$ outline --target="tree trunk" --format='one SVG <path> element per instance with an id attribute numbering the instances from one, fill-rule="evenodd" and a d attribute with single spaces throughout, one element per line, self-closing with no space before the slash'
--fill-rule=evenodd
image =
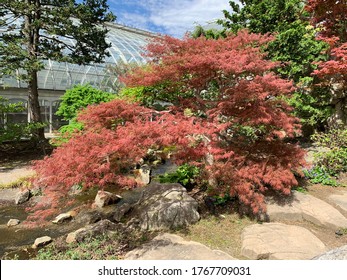
<path id="1" fill-rule="evenodd" d="M 40 19 L 40 0 L 26 0 L 26 4 L 35 6 L 34 12 L 30 13 L 28 12 L 25 18 L 25 24 L 24 33 L 26 37 L 27 47 L 29 61 L 33 66 L 37 61 L 37 48 L 39 40 L 39 29 L 32 23 L 36 20 Z M 30 122 L 36 124 L 42 123 L 38 94 L 38 86 L 37 71 L 34 66 L 31 70 L 28 70 L 27 76 L 29 109 Z M 45 140 L 44 132 L 44 128 L 33 129 L 33 136 L 40 140 Z"/>
<path id="2" fill-rule="evenodd" d="M 37 73 L 38 72 L 34 71 L 30 74 L 30 78 L 28 82 L 28 100 L 30 121 L 35 124 L 42 123 L 42 121 L 39 102 L 38 93 L 38 88 Z M 44 128 L 42 127 L 43 128 L 38 128 L 33 130 L 33 136 L 38 139 L 41 140 L 45 140 L 44 132 Z"/>

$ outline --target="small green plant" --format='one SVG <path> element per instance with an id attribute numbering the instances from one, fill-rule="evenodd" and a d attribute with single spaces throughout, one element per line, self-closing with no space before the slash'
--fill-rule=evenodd
<path id="1" fill-rule="evenodd" d="M 199 168 L 195 166 L 187 164 L 182 164 L 184 165 L 179 166 L 177 170 L 175 172 L 171 173 L 167 173 L 158 177 L 161 183 L 179 183 L 183 185 L 184 187 L 188 188 L 194 186 L 195 183 L 196 185 L 196 180 L 200 172 Z"/>
<path id="2" fill-rule="evenodd" d="M 70 244 L 65 248 L 63 249 L 53 244 L 42 249 L 38 251 L 36 258 L 38 260 L 102 260 L 107 259 L 112 260 L 117 259 L 118 251 L 117 253 L 118 247 L 112 239 L 106 235 L 101 235 L 94 238 L 90 238 L 78 244 L 74 243 Z"/>
<path id="3" fill-rule="evenodd" d="M 307 189 L 304 187 L 299 186 L 292 189 L 295 190 L 295 191 L 303 193 L 307 193 Z"/>
<path id="4" fill-rule="evenodd" d="M 311 183 L 319 184 L 318 183 L 325 185 L 334 186 L 338 186 L 338 184 L 336 180 L 330 175 L 324 167 L 319 166 L 315 166 L 311 169 L 307 170 L 303 170 L 305 177 L 309 179 Z"/>
<path id="5" fill-rule="evenodd" d="M 315 145 L 326 148 L 326 150 L 315 153 L 316 165 L 325 170 L 329 175 L 334 176 L 338 176 L 342 172 L 347 172 L 347 130 L 339 129 L 333 129 L 326 133 L 317 133 L 312 136 L 312 139 L 315 143 Z"/>
<path id="6" fill-rule="evenodd" d="M 46 126 L 48 124 L 40 123 L 17 123 L 7 122 L 7 114 L 22 112 L 26 110 L 25 106 L 21 102 L 15 103 L 11 103 L 5 98 L 0 96 L 0 144 L 7 142 L 17 142 L 24 138 L 27 139 L 32 139 L 32 132 L 38 129 Z"/>

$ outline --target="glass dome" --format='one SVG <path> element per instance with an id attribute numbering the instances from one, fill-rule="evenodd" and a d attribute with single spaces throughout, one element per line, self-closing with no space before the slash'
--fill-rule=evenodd
<path id="1" fill-rule="evenodd" d="M 77 84 L 84 84 L 88 83 L 105 91 L 110 91 L 113 84 L 117 82 L 117 77 L 109 75 L 106 70 L 108 66 L 116 65 L 120 63 L 132 63 L 141 64 L 146 61 L 142 55 L 143 48 L 156 34 L 134 28 L 128 27 L 114 23 L 108 23 L 107 27 L 109 30 L 106 41 L 112 45 L 109 49 L 110 56 L 105 58 L 105 62 L 101 64 L 91 64 L 82 66 L 68 63 L 61 63 L 51 60 L 44 61 L 46 67 L 39 72 L 38 81 L 38 88 L 42 90 L 65 90 Z M 2 77 L 2 84 L 7 87 L 14 88 L 26 88 L 26 83 L 11 77 Z M 65 39 L 70 41 L 66 43 L 73 44 L 73 40 Z"/>

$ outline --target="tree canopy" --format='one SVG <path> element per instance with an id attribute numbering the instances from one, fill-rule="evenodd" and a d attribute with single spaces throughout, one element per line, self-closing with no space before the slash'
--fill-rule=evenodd
<path id="1" fill-rule="evenodd" d="M 51 196 L 61 197 L 75 184 L 80 184 L 85 187 L 97 186 L 101 187 L 111 184 L 118 184 L 123 187 L 137 186 L 130 176 L 134 166 L 144 157 L 149 149 L 164 151 L 170 150 L 172 160 L 179 164 L 185 163 L 201 167 L 201 180 L 208 182 L 210 194 L 227 195 L 237 199 L 244 207 L 256 214 L 265 212 L 264 196 L 268 189 L 289 195 L 291 187 L 297 184 L 294 173 L 299 174 L 303 160 L 303 151 L 295 144 L 291 143 L 291 139 L 300 133 L 299 120 L 291 115 L 291 107 L 283 100 L 282 95 L 290 95 L 293 89 L 292 83 L 277 76 L 270 71 L 278 64 L 265 59 L 262 49 L 273 37 L 267 35 L 251 34 L 243 31 L 235 35 L 214 40 L 186 38 L 182 40 L 169 37 L 159 38 L 148 46 L 149 65 L 135 69 L 126 75 L 123 80 L 129 87 L 152 87 L 158 90 L 149 92 L 155 95 L 155 99 L 173 102 L 174 106 L 167 110 L 160 112 L 118 99 L 110 102 L 88 107 L 77 119 L 84 124 L 84 129 L 77 134 L 68 142 L 56 149 L 51 158 L 37 164 L 35 168 L 39 177 L 40 185 L 47 185 L 45 192 Z"/>
<path id="2" fill-rule="evenodd" d="M 69 62 L 79 64 L 86 64 L 92 62 L 102 62 L 107 53 L 108 45 L 105 40 L 108 29 L 102 24 L 115 19 L 112 13 L 108 13 L 107 0 L 83 0 L 80 4 L 73 0 L 27 0 L 23 1 L 13 0 L 2 0 L 0 4 L 0 27 L 2 31 L 0 35 L 0 76 L 13 76 L 24 81 L 28 84 L 29 113 L 32 122 L 41 122 L 40 109 L 38 95 L 37 73 L 44 68 L 44 61 L 50 59 L 59 62 Z M 44 138 L 42 129 L 36 133 L 40 138 Z"/>

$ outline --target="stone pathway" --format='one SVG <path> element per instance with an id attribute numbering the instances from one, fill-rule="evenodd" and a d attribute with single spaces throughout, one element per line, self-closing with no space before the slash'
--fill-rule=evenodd
<path id="1" fill-rule="evenodd" d="M 130 252 L 126 254 L 124 259 L 131 260 L 234 260 L 234 258 L 227 254 L 221 251 L 217 250 L 211 250 L 206 246 L 200 243 L 191 241 L 187 241 L 179 236 L 172 234 L 164 233 L 156 237 L 151 241 L 141 247 Z"/>
<path id="2" fill-rule="evenodd" d="M 333 229 L 343 228 L 347 228 L 347 218 L 338 211 L 338 210 L 328 203 L 321 200 L 309 194 L 300 193 L 295 191 L 290 201 L 288 200 L 284 201 L 279 204 L 274 202 L 273 200 L 268 203 L 267 208 L 267 213 L 269 221 L 283 221 L 287 220 L 294 221 L 300 221 L 305 220 L 317 225 Z M 347 191 L 344 196 L 333 196 L 333 198 L 338 204 L 347 206 Z"/>
<path id="3" fill-rule="evenodd" d="M 311 259 L 316 256 L 325 252 L 327 249 L 323 243 L 307 229 L 297 226 L 281 224 L 282 223 L 266 223 L 262 224 L 256 224 L 245 228 L 242 234 L 242 247 L 241 254 L 249 259 L 290 260 L 302 260 Z"/>
<path id="4" fill-rule="evenodd" d="M 3 185 L 5 185 L 16 182 L 22 178 L 28 177 L 34 175 L 35 173 L 33 170 L 27 167 L 20 167 L 18 168 L 4 169 L 0 169 L 0 186 Z"/>

